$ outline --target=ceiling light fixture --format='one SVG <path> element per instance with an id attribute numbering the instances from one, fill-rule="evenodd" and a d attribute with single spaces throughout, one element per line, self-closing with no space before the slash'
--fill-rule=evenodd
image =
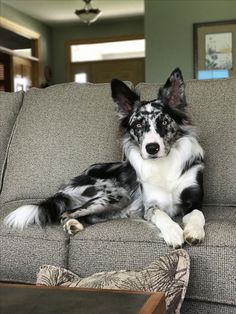
<path id="1" fill-rule="evenodd" d="M 85 2 L 85 6 L 83 9 L 77 10 L 76 9 L 75 13 L 83 22 L 88 24 L 88 25 L 96 21 L 101 14 L 101 11 L 98 9 L 94 9 L 91 4 L 91 0 L 82 0 Z"/>

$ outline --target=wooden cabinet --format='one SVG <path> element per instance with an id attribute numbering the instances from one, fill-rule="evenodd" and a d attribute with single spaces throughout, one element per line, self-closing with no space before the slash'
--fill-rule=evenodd
<path id="1" fill-rule="evenodd" d="M 18 54 L 13 53 L 11 50 L 0 46 L 0 90 L 9 92 L 14 91 L 18 91 L 22 90 L 27 91 L 30 87 L 34 86 L 38 86 L 39 72 L 39 59 L 34 57 L 22 57 Z"/>

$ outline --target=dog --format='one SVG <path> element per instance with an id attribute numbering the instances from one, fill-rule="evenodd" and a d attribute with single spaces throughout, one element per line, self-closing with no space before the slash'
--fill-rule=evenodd
<path id="1" fill-rule="evenodd" d="M 117 106 L 120 123 L 122 145 L 127 160 L 122 162 L 93 164 L 80 175 L 70 180 L 59 188 L 57 193 L 36 205 L 28 205 L 20 207 L 8 215 L 3 222 L 10 227 L 22 229 L 32 224 L 43 226 L 61 221 L 65 231 L 72 235 L 84 229 L 84 224 L 92 224 L 118 218 L 141 218 L 153 224 L 157 227 L 168 246 L 175 248 L 181 247 L 185 242 L 191 245 L 201 243 L 205 236 L 204 228 L 205 219 L 201 209 L 203 196 L 203 184 L 204 152 L 197 139 L 196 129 L 191 123 L 186 112 L 185 84 L 180 69 L 176 68 L 169 76 L 164 86 L 159 89 L 157 99 L 150 101 L 141 101 L 139 96 L 121 81 L 114 78 L 111 83 L 112 98 Z M 182 215 L 183 228 L 171 218 L 177 215 Z"/>

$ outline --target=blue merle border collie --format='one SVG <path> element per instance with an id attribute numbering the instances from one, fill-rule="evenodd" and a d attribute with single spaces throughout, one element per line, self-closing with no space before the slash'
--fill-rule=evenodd
<path id="1" fill-rule="evenodd" d="M 154 224 L 160 231 L 166 243 L 173 248 L 181 247 L 185 241 L 191 245 L 199 243 L 204 239 L 205 234 L 204 230 L 205 220 L 201 208 L 203 193 L 203 183 L 204 153 L 197 139 L 196 130 L 191 124 L 186 112 L 185 86 L 181 71 L 177 68 L 171 74 L 164 86 L 159 90 L 157 99 L 150 101 L 140 101 L 139 96 L 125 85 L 122 81 L 115 79 L 111 82 L 112 97 L 118 108 L 123 147 L 127 160 L 123 162 L 94 164 L 87 169 L 81 174 L 60 187 L 57 193 L 37 205 L 28 205 L 20 207 L 8 215 L 5 219 L 5 224 L 13 228 L 23 229 L 31 224 L 37 224 L 41 226 L 61 221 L 65 231 L 72 235 L 84 229 L 84 224 L 104 222 L 110 219 L 140 217 Z M 171 218 L 179 214 L 183 215 L 183 229 Z"/>

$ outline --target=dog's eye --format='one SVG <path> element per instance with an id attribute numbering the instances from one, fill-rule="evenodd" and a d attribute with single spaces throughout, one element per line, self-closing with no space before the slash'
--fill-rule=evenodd
<path id="1" fill-rule="evenodd" d="M 137 123 L 139 124 L 136 124 L 136 128 L 142 128 L 142 124 L 141 123 Z"/>
<path id="2" fill-rule="evenodd" d="M 162 123 L 162 125 L 167 125 L 167 121 L 165 119 Z"/>

